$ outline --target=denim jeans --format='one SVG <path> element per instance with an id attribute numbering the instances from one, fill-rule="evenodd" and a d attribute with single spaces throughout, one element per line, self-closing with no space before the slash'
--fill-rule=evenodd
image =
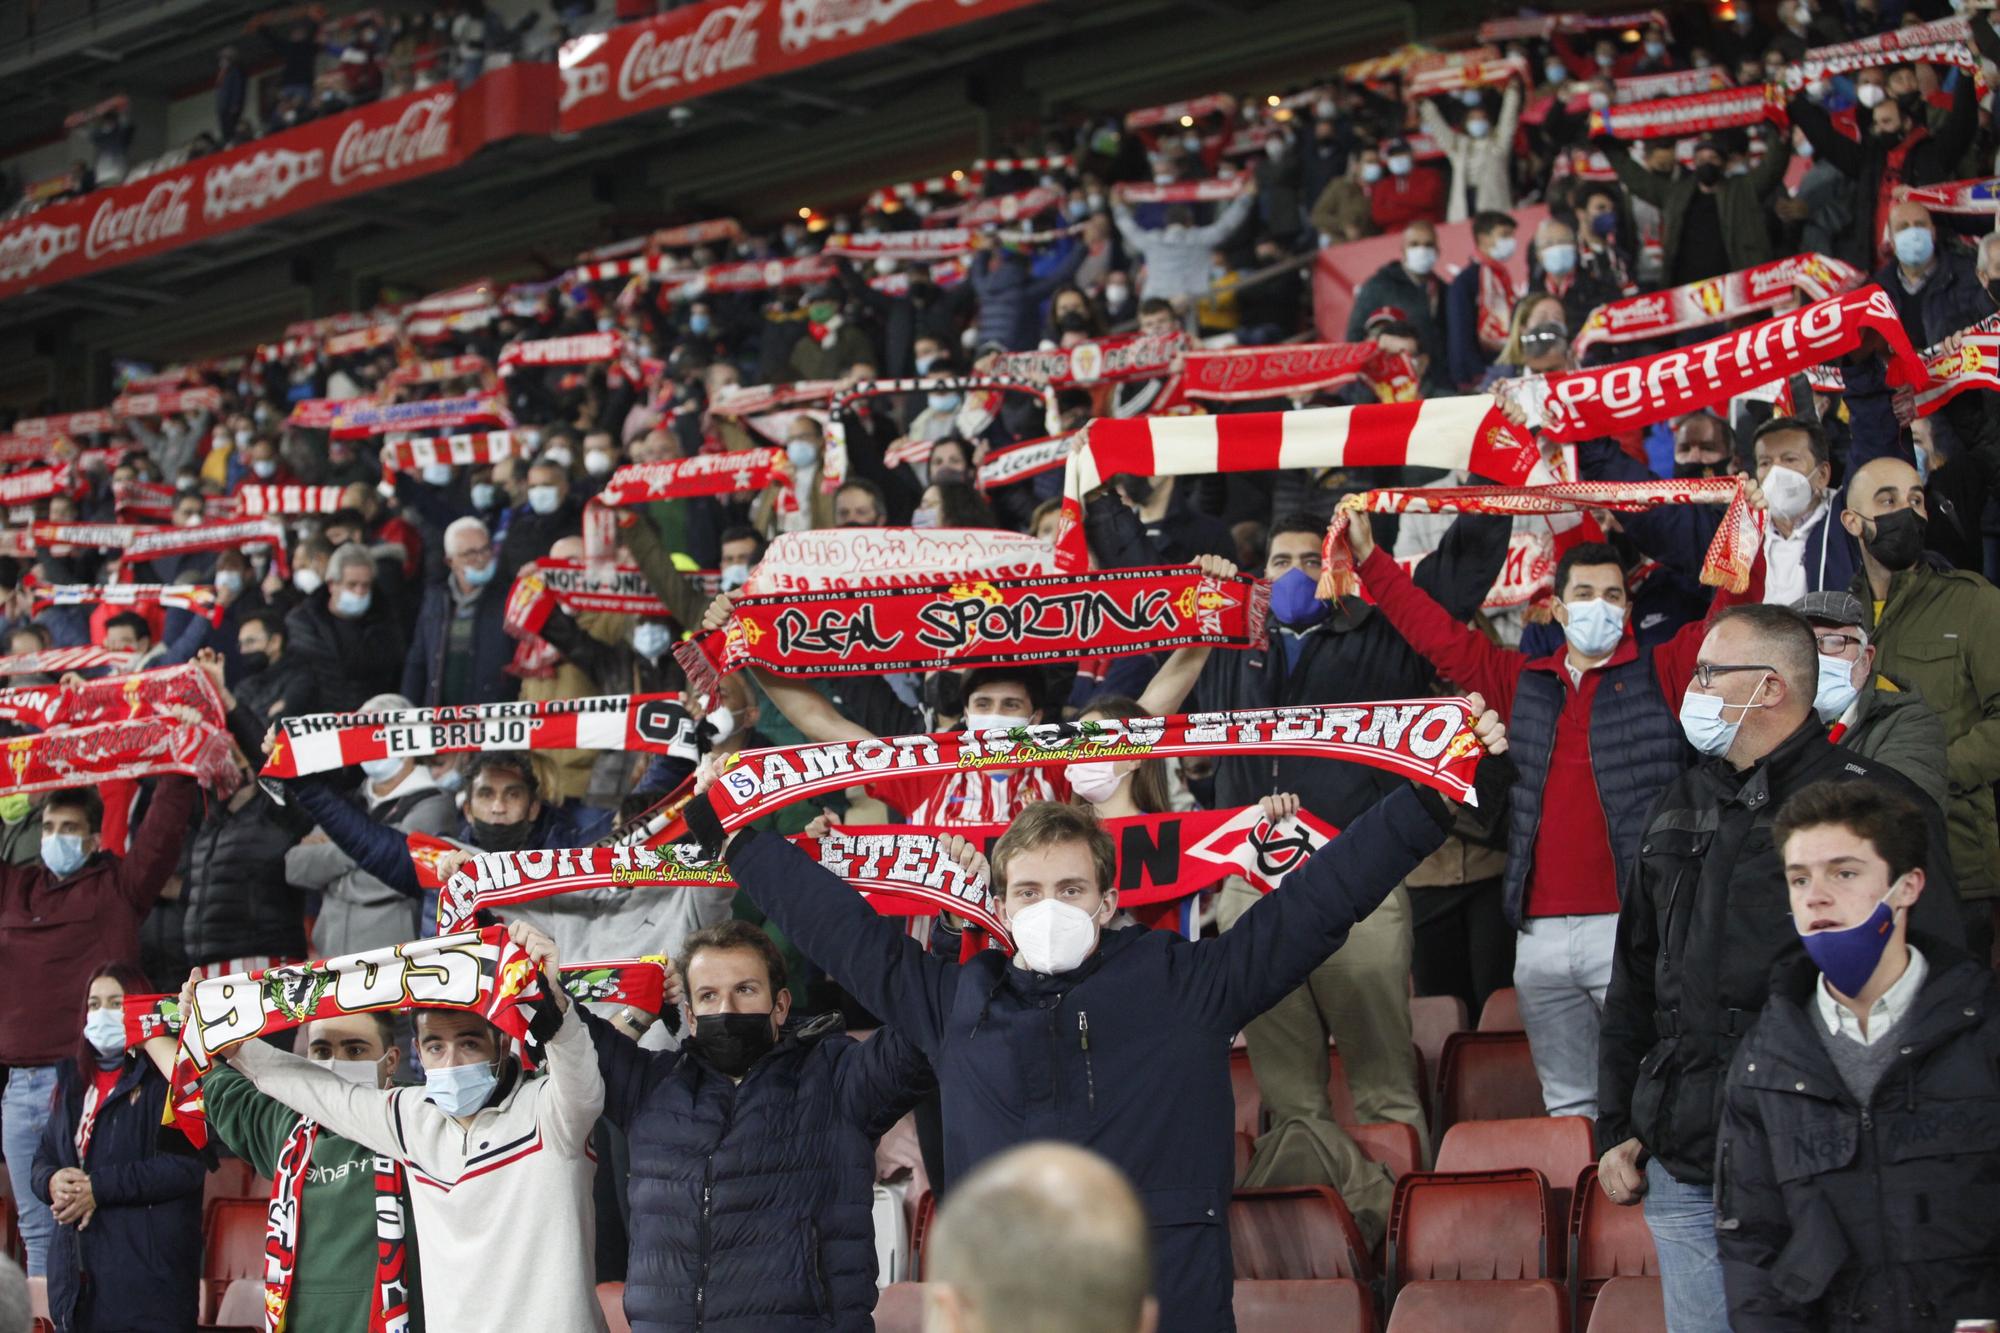
<path id="1" fill-rule="evenodd" d="M 1730 1320 L 1716 1240 L 1713 1186 L 1685 1184 L 1675 1179 L 1655 1159 L 1646 1165 L 1647 1190 L 1643 1203 L 1645 1218 L 1658 1252 L 1668 1333 L 1730 1333 Z"/>
<path id="2" fill-rule="evenodd" d="M 19 1227 L 28 1253 L 27 1271 L 30 1276 L 45 1275 L 48 1249 L 56 1227 L 49 1206 L 38 1199 L 32 1191 L 33 1165 L 49 1114 L 57 1079 L 57 1065 L 8 1068 L 4 1094 L 0 1094 L 0 1150 L 4 1155 L 19 1216 Z"/>
<path id="3" fill-rule="evenodd" d="M 1519 1008 L 1540 1082 L 1546 1111 L 1550 1116 L 1595 1116 L 1600 1018 L 1611 973 L 1617 914 L 1527 918 L 1516 942 L 1514 980 Z"/>

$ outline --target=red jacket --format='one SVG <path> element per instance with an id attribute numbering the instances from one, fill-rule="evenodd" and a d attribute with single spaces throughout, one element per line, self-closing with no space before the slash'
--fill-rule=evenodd
<path id="1" fill-rule="evenodd" d="M 24 865 L 0 865 L 0 977 L 0 1065 L 53 1066 L 74 1055 L 82 1029 L 88 977 L 99 965 L 112 961 L 140 962 L 139 927 L 176 867 L 191 820 L 197 785 L 191 777 L 169 776 L 158 780 L 151 804 L 124 857 L 100 851 L 74 875 L 60 883 L 40 860 Z"/>
<path id="2" fill-rule="evenodd" d="M 1584 915 L 1617 912 L 1616 869 L 1589 746 L 1591 708 L 1604 669 L 1636 660 L 1639 649 L 1629 624 L 1610 658 L 1574 683 L 1566 666 L 1567 649 L 1538 659 L 1500 646 L 1455 620 L 1418 587 L 1388 552 L 1378 546 L 1358 568 L 1370 597 L 1406 641 L 1462 690 L 1482 694 L 1487 704 L 1509 720 L 1523 671 L 1551 672 L 1564 687 L 1564 706 L 1558 722 L 1543 792 L 1543 810 L 1564 812 L 1562 820 L 1545 820 L 1537 842 L 1526 916 Z M 1652 668 L 1668 709 L 1677 713 L 1710 621 L 1727 605 L 1761 598 L 1761 559 L 1745 594 L 1716 593 L 1706 620 L 1684 626 L 1673 638 L 1653 648 Z"/>
<path id="3" fill-rule="evenodd" d="M 1445 184 L 1442 173 L 1418 163 L 1407 176 L 1399 177 L 1386 173 L 1370 189 L 1370 204 L 1372 219 L 1379 230 L 1386 233 L 1399 230 L 1411 222 L 1421 220 L 1442 223 L 1445 213 Z"/>

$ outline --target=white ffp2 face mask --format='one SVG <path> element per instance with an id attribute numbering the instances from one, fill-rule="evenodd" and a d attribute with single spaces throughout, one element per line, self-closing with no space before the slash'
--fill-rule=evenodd
<path id="1" fill-rule="evenodd" d="M 1064 774 L 1074 792 L 1088 802 L 1096 804 L 1109 800 L 1117 791 L 1124 775 L 1119 772 L 1114 761 L 1076 763 L 1067 766 Z"/>
<path id="2" fill-rule="evenodd" d="M 1073 970 L 1087 959 L 1097 943 L 1099 928 L 1095 917 L 1077 907 L 1052 899 L 1042 899 L 1014 914 L 1008 923 L 1019 958 L 1027 968 L 1038 973 L 1057 974 Z"/>
<path id="3" fill-rule="evenodd" d="M 1789 522 L 1805 514 L 1812 505 L 1813 495 L 1811 483 L 1804 475 L 1784 466 L 1772 466 L 1762 485 L 1768 509 L 1772 516 Z"/>
<path id="4" fill-rule="evenodd" d="M 314 1059 L 312 1062 L 330 1071 L 345 1082 L 360 1086 L 379 1089 L 382 1085 L 380 1060 L 353 1060 L 334 1058 Z"/>

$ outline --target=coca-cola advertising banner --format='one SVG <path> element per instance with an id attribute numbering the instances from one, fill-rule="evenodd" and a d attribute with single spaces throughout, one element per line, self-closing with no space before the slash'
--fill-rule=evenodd
<path id="1" fill-rule="evenodd" d="M 1042 0 L 713 0 L 567 42 L 559 58 L 563 86 L 558 114 L 559 132 L 574 132 L 748 82 L 1027 7 Z"/>
<path id="2" fill-rule="evenodd" d="M 460 131 L 460 99 L 455 85 L 445 85 L 367 107 L 351 115 L 314 122 L 133 182 L 46 208 L 0 229 L 0 299 L 161 253 L 304 209 L 456 165 L 469 150 Z"/>

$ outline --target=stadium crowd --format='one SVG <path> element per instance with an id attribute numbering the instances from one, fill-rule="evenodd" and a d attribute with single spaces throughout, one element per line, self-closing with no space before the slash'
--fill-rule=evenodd
<path id="1" fill-rule="evenodd" d="M 759 229 L 719 220 L 592 253 L 562 274 L 309 322 L 237 359 L 132 371 L 120 403 L 177 398 L 183 409 L 13 423 L 4 599 L 9 767 L 0 774 L 0 1131 L 25 1260 L 61 1333 L 224 1324 L 203 1261 L 205 1179 L 233 1155 L 273 1200 L 254 1284 L 285 1330 L 605 1328 L 596 1284 L 618 1281 L 634 1329 L 867 1329 L 878 1295 L 878 1178 L 982 1190 L 934 1236 L 933 1327 L 1227 1330 L 1243 1255 L 1228 1213 L 1236 1189 L 1330 1185 L 1365 1261 L 1395 1229 L 1410 1171 L 1447 1160 L 1409 997 L 1446 997 L 1464 1020 L 1511 995 L 1532 1067 L 1532 1113 L 1587 1125 L 1586 1189 L 1643 1216 L 1670 1330 L 1930 1329 L 2000 1316 L 2000 1224 L 1979 1188 L 2000 1172 L 1994 905 L 2000 898 L 2000 416 L 2000 242 L 1993 231 L 2000 37 L 1985 9 L 1894 0 L 1496 20 L 1472 56 L 1399 51 L 1307 88 L 1043 125 L 961 179 L 911 182 Z M 885 737 L 1130 735 L 1134 719 L 1455 698 L 1466 782 L 1214 734 L 1205 752 L 879 775 L 752 814 L 735 783 L 774 745 L 863 758 Z M 897 578 L 999 603 L 1023 571 L 1082 588 L 1127 569 L 1269 609 L 1240 639 L 1014 641 L 965 670 L 892 663 L 854 591 Z M 1881 319 L 1773 384 L 1679 387 L 1701 405 L 1584 438 L 1564 428 L 1562 385 L 1810 310 L 1858 311 Z M 1093 1230 L 1110 1276 L 1073 1286 L 999 1218 L 1055 1228 L 1018 1195 L 1037 1163 L 1000 1153 L 1045 1138 L 1091 1148 L 1135 1190 L 1146 1238 Z M 386 1009 L 225 979 L 316 959 L 340 996 L 366 956 L 457 941 L 473 928 L 492 991 L 537 990 L 531 1026 L 410 987 Z M 634 837 L 681 836 L 727 873 L 670 889 L 587 886 L 453 914 L 454 882 Z M 991 885 L 991 899 L 885 911 L 825 859 L 842 827 L 890 824 L 934 838 L 940 878 Z M 1188 811 L 1248 812 L 1253 853 L 1217 874 L 1131 834 Z M 626 695 L 636 737 L 500 743 L 495 722 Z M 648 1004 L 564 989 L 566 964 L 667 958 Z M 1435 467 L 1452 404 L 1532 445 L 1518 473 L 1494 450 Z M 273 16 L 295 110 L 319 96 L 317 15 Z M 1241 355 L 1269 392 L 1202 395 L 1193 367 L 1204 354 Z M 746 617 L 791 595 L 831 611 L 765 645 Z M 144 745 L 68 724 L 111 696 Z M 1396 1171 L 1355 1127 L 1406 1126 L 1414 1157 Z M 404 713 L 443 707 L 485 739 L 458 745 Z M 1333 260 L 1399 240 L 1348 292 Z M 1240 1033 L 1257 1111 L 1246 1126 L 1229 1050 Z M 1378 447 L 1384 416 L 1414 426 L 1406 458 Z M 1498 487 L 1577 485 L 1549 510 Z M 203 1103 L 208 1143 L 161 1126 Z M 412 31 L 385 20 L 352 40 L 393 48 Z M 246 993 L 263 1008 L 201 1052 Z M 1321 424 L 1371 448 L 1314 454 Z M 691 639 L 743 654 L 717 678 Z M 219 134 L 245 133 L 239 80 Z M 1132 1211 L 1102 1190 L 1089 1227 Z M 1352 1106 L 1329 1099 L 1331 1044 Z"/>

